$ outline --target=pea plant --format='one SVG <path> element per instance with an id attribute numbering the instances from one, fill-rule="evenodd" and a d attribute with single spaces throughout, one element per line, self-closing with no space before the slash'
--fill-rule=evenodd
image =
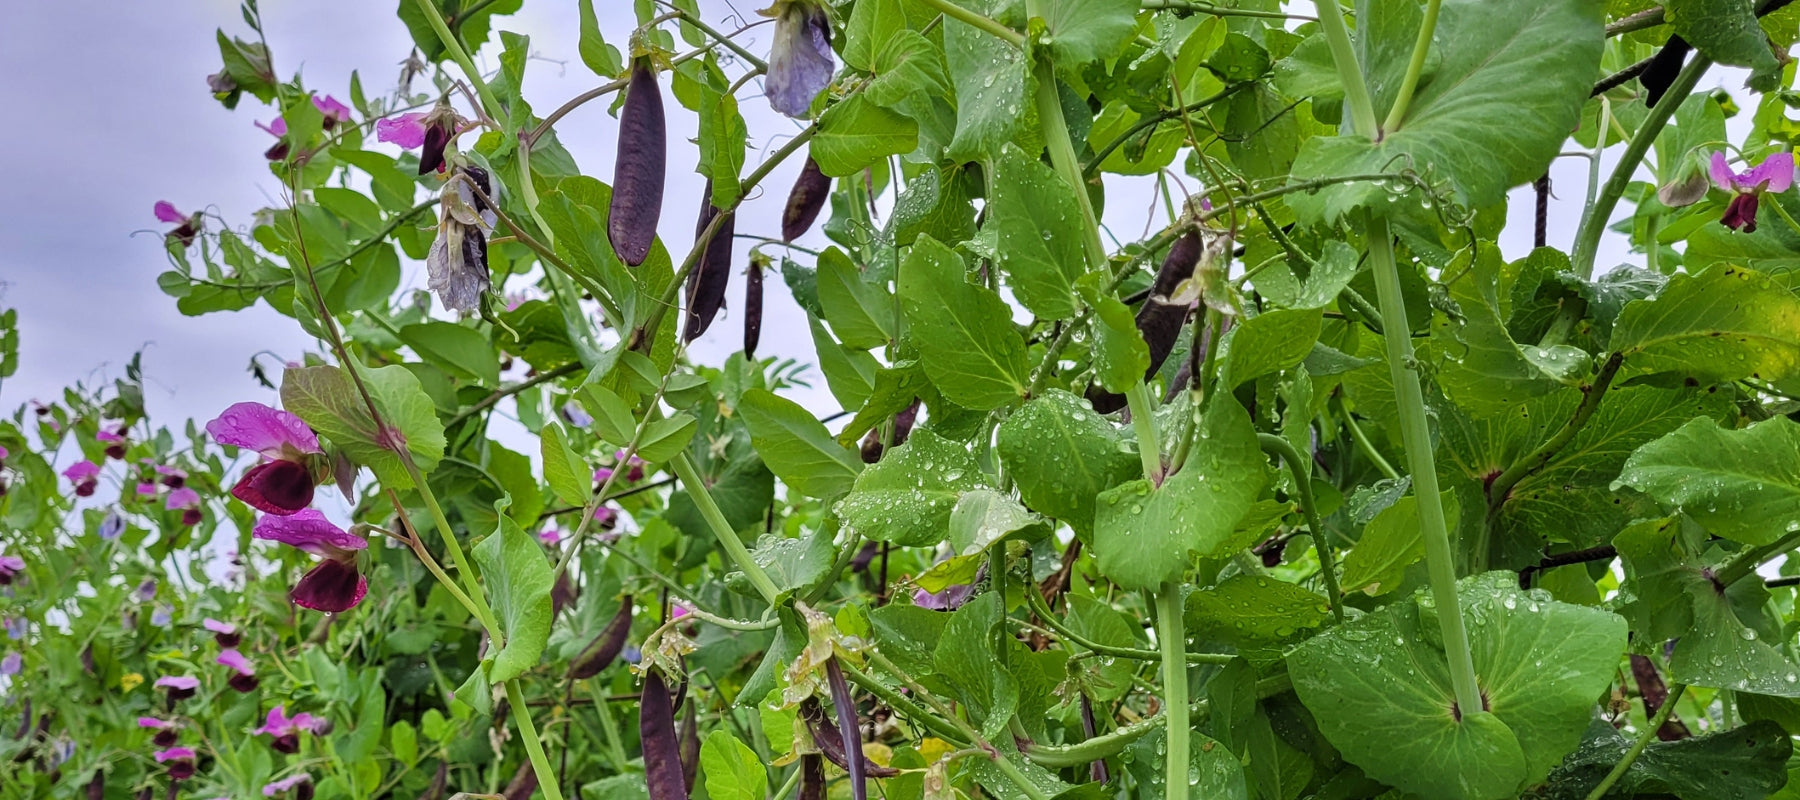
<path id="1" fill-rule="evenodd" d="M 267 305 L 314 337 L 312 353 L 252 368 L 280 406 L 246 400 L 169 429 L 146 418 L 141 366 L 0 420 L 0 797 L 954 800 L 1786 797 L 1800 706 L 1793 550 L 1800 542 L 1800 200 L 1794 193 L 1796 7 L 1783 0 L 1319 0 L 780 0 L 748 20 L 682 0 L 634 0 L 636 28 L 602 30 L 593 0 L 563 8 L 596 86 L 549 110 L 525 101 L 531 41 L 504 28 L 522 0 L 400 0 L 397 15 L 417 46 L 392 89 L 309 85 L 268 46 L 255 0 L 217 34 L 222 66 L 207 88 L 271 134 L 265 163 L 284 191 L 249 221 L 155 205 L 171 267 L 156 282 L 187 316 Z M 810 332 L 811 364 L 757 356 L 772 281 L 804 314 L 770 330 Z M 690 165 L 705 180 L 691 248 L 663 240 L 667 175 Z M 618 117 L 610 171 L 569 154 L 584 103 Z M 1549 241 L 1551 193 L 1581 213 L 1572 242 Z M 18 310 L 0 318 L 0 378 L 16 367 Z M 703 335 L 742 346 L 722 363 L 699 363 L 686 346 Z M 751 132 L 744 110 L 763 102 L 794 125 Z M 1587 180 L 1549 185 L 1556 158 L 1585 159 Z M 780 230 L 752 230 L 740 211 L 779 208 Z M 819 373 L 835 409 L 793 399 Z M 426 290 L 402 290 L 402 261 L 423 262 Z M 695 120 L 696 140 L 670 135 L 670 115 Z"/>

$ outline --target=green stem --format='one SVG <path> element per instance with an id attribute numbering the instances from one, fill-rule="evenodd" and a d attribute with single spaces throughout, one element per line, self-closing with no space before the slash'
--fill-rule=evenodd
<path id="1" fill-rule="evenodd" d="M 1601 800 L 1632 766 L 1655 736 L 1657 731 L 1668 719 L 1673 712 L 1676 704 L 1687 688 L 1686 684 L 1676 683 L 1671 686 L 1663 706 L 1643 730 L 1639 731 L 1637 738 L 1615 766 L 1587 796 L 1587 800 Z"/>
<path id="2" fill-rule="evenodd" d="M 840 659 L 840 666 L 849 680 L 868 691 L 906 719 L 957 745 L 969 745 L 973 742 L 966 737 L 963 730 L 925 710 L 906 696 L 897 692 L 851 664 Z"/>
<path id="3" fill-rule="evenodd" d="M 1775 541 L 1768 544 L 1750 548 L 1735 556 L 1714 574 L 1714 579 L 1721 587 L 1728 587 L 1753 572 L 1759 566 L 1773 556 L 1786 552 L 1800 542 L 1800 531 L 1788 533 Z"/>
<path id="4" fill-rule="evenodd" d="M 577 361 L 541 373 L 529 379 L 516 384 L 498 389 L 483 399 L 459 412 L 445 424 L 444 428 L 450 428 L 471 416 L 495 405 L 501 400 L 552 380 L 572 374 L 582 369 L 583 365 Z M 370 315 L 373 320 L 382 321 L 377 317 Z"/>
<path id="5" fill-rule="evenodd" d="M 1098 219 L 1089 195 L 1082 165 L 1077 159 L 1069 134 L 1058 93 L 1054 67 L 1048 56 L 1038 58 L 1034 68 L 1036 87 L 1034 96 L 1040 123 L 1040 128 L 1053 167 L 1075 199 L 1082 216 L 1082 240 L 1089 270 L 1103 269 L 1107 263 L 1104 245 L 1100 238 Z M 1038 0 L 1027 0 L 1027 6 L 1036 17 Z"/>
<path id="6" fill-rule="evenodd" d="M 1484 710 L 1456 590 L 1456 572 L 1439 487 L 1427 415 L 1393 251 L 1388 220 L 1371 217 L 1368 222 L 1367 238 L 1385 333 L 1386 353 L 1402 426 L 1402 441 L 1409 461 L 1424 543 L 1430 584 L 1437 608 L 1455 699 L 1463 714 Z"/>
<path id="7" fill-rule="evenodd" d="M 1341 592 L 1335 572 L 1336 568 L 1334 556 L 1327 538 L 1327 533 L 1318 515 L 1311 487 L 1309 462 L 1283 437 L 1259 432 L 1258 439 L 1264 452 L 1279 456 L 1286 464 L 1292 477 L 1311 531 L 1331 609 L 1336 621 L 1340 623 L 1345 621 Z"/>
<path id="8" fill-rule="evenodd" d="M 1397 131 L 1408 110 L 1422 73 L 1435 31 L 1441 0 L 1427 0 L 1423 18 L 1407 69 L 1394 102 L 1383 124 L 1383 131 Z"/>
<path id="9" fill-rule="evenodd" d="M 1162 654 L 1162 704 L 1165 709 L 1188 709 L 1188 677 L 1185 651 L 1184 611 L 1181 593 L 1181 580 L 1165 581 L 1157 592 L 1156 603 L 1159 646 Z M 1166 714 L 1165 800 L 1187 800 L 1189 785 L 1188 776 L 1191 760 L 1189 741 L 1190 724 L 1179 714 Z"/>
<path id="10" fill-rule="evenodd" d="M 1378 139 L 1380 133 L 1372 100 L 1358 64 L 1341 8 L 1336 0 L 1315 0 L 1319 18 L 1319 26 L 1324 34 L 1345 91 L 1345 102 L 1350 106 L 1354 131 L 1372 139 Z"/>
<path id="11" fill-rule="evenodd" d="M 407 452 L 400 450 L 399 456 L 427 509 L 459 573 L 459 577 L 475 607 L 477 619 L 487 631 L 492 641 L 492 646 L 496 651 L 503 646 L 505 641 L 503 632 L 486 600 L 483 590 L 434 494 L 426 483 L 426 479 Z"/>
<path id="12" fill-rule="evenodd" d="M 1229 16 L 1269 19 L 1310 21 L 1315 18 L 1300 15 L 1296 15 L 1273 11 L 1263 11 L 1222 6 L 1193 0 L 1140 0 L 1140 7 L 1144 9 L 1189 11 L 1224 17 Z"/>
<path id="13" fill-rule="evenodd" d="M 1619 161 L 1598 195 L 1593 206 L 1583 219 L 1575 240 L 1572 257 L 1572 271 L 1584 280 L 1592 276 L 1598 245 L 1612 212 L 1628 186 L 1637 168 L 1667 123 L 1693 90 L 1699 79 L 1713 62 L 1704 55 L 1697 54 L 1692 62 L 1683 69 L 1631 138 Z"/>
<path id="14" fill-rule="evenodd" d="M 1037 592 L 1028 590 L 1026 594 L 1028 604 L 1044 624 L 1061 637 L 1101 656 L 1147 661 L 1159 661 L 1164 657 L 1160 651 L 1106 645 L 1092 640 L 1071 629 L 1058 618 Z M 1217 653 L 1189 653 L 1184 654 L 1186 661 L 1191 664 L 1228 664 L 1235 656 Z"/>
<path id="15" fill-rule="evenodd" d="M 1230 84 L 1213 95 L 1178 108 L 1165 110 L 1143 116 L 1129 128 L 1095 151 L 1094 155 L 1087 161 L 1083 169 L 1083 176 L 1091 176 L 1099 171 L 1100 164 L 1114 151 L 1143 130 L 1180 117 L 1184 114 L 1199 111 L 1215 103 L 1228 98 L 1241 90 L 1254 85 L 1254 80 Z"/>
<path id="16" fill-rule="evenodd" d="M 1572 441 L 1596 411 L 1622 364 L 1623 354 L 1615 352 L 1607 360 L 1598 372 L 1593 383 L 1583 388 L 1584 397 L 1571 418 L 1559 431 L 1532 452 L 1506 469 L 1489 484 L 1488 491 L 1490 507 L 1497 508 L 1506 500 L 1511 491 L 1519 482 L 1547 466 L 1551 459 Z"/>
<path id="17" fill-rule="evenodd" d="M 1153 484 L 1160 484 L 1162 473 L 1160 443 L 1156 432 L 1153 406 L 1146 384 L 1140 381 L 1129 388 L 1126 394 L 1145 478 Z"/>
<path id="18" fill-rule="evenodd" d="M 669 8 L 684 22 L 696 28 L 752 65 L 757 72 L 767 72 L 768 64 L 755 54 L 703 21 L 698 14 L 690 13 L 670 1 L 661 3 Z"/>
<path id="19" fill-rule="evenodd" d="M 488 87 L 457 37 L 449 28 L 432 0 L 416 0 L 417 5 L 453 60 L 457 63 L 479 96 L 488 116 L 499 124 L 504 129 L 510 129 L 510 120 L 497 98 Z"/>
<path id="20" fill-rule="evenodd" d="M 922 4 L 930 7 L 945 16 L 972 26 L 1007 42 L 1016 48 L 1023 50 L 1026 44 L 1025 37 L 1018 32 L 990 18 L 965 8 L 949 0 L 917 0 Z"/>
<path id="21" fill-rule="evenodd" d="M 1339 401 L 1338 406 L 1339 414 L 1356 445 L 1386 478 L 1397 481 L 1401 476 L 1378 450 L 1349 410 Z"/>
<path id="22" fill-rule="evenodd" d="M 729 556 L 771 606 L 777 605 L 780 590 L 753 559 L 736 532 L 725 518 L 685 452 L 680 452 L 670 461 L 670 465 L 713 532 Z"/>
<path id="23" fill-rule="evenodd" d="M 507 698 L 540 788 L 550 800 L 563 800 L 560 786 L 539 739 L 518 679 L 504 682 Z"/>
<path id="24" fill-rule="evenodd" d="M 600 721 L 607 744 L 608 750 L 616 765 L 615 769 L 619 772 L 624 772 L 629 761 L 623 748 L 616 720 L 612 718 L 605 692 L 590 685 L 588 687 L 593 699 L 593 706 Z"/>

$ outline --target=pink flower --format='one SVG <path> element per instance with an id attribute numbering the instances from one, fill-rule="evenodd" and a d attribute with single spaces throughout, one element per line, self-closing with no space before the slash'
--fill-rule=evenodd
<path id="1" fill-rule="evenodd" d="M 367 582 L 357 568 L 357 553 L 367 548 L 367 540 L 338 528 L 315 509 L 306 509 L 290 516 L 267 515 L 258 520 L 253 531 L 254 538 L 281 542 L 320 557 L 322 561 L 295 584 L 290 593 L 291 602 L 306 608 L 332 613 L 340 613 L 356 606 L 367 593 Z"/>
<path id="2" fill-rule="evenodd" d="M 0 659 L 0 675 L 5 675 L 9 676 L 19 674 L 22 670 L 22 657 L 19 653 L 13 652 Z"/>
<path id="3" fill-rule="evenodd" d="M 254 667 L 248 659 L 235 648 L 229 648 L 222 651 L 216 659 L 217 663 L 232 668 L 236 673 L 228 679 L 228 684 L 237 691 L 246 693 L 255 689 L 259 682 L 255 675 Z"/>
<path id="4" fill-rule="evenodd" d="M 236 648 L 241 640 L 241 635 L 236 626 L 208 617 L 203 620 L 203 627 L 214 634 L 215 641 L 223 648 Z"/>
<path id="5" fill-rule="evenodd" d="M 273 739 L 272 748 L 281 753 L 290 754 L 297 752 L 299 748 L 299 734 L 305 732 L 318 733 L 326 721 L 303 712 L 291 718 L 286 717 L 284 705 L 277 705 L 268 712 L 264 725 L 253 732 L 253 735 L 270 735 Z"/>
<path id="6" fill-rule="evenodd" d="M 1760 164 L 1741 173 L 1731 170 L 1724 152 L 1716 152 L 1712 155 L 1709 172 L 1714 184 L 1724 191 L 1734 193 L 1721 220 L 1722 224 L 1731 229 L 1752 233 L 1756 230 L 1756 216 L 1760 195 L 1765 191 L 1779 194 L 1785 192 L 1792 186 L 1795 176 L 1795 163 L 1791 153 L 1783 151 L 1771 155 Z"/>
<path id="7" fill-rule="evenodd" d="M 313 431 L 298 416 L 254 402 L 240 402 L 229 407 L 217 418 L 206 424 L 206 431 L 219 443 L 257 451 L 265 460 L 244 474 L 230 493 L 252 507 L 270 514 L 289 515 L 307 507 L 314 497 L 315 478 L 324 462 L 323 452 Z"/>
<path id="8" fill-rule="evenodd" d="M 138 717 L 137 722 L 139 727 L 152 729 L 156 731 L 152 741 L 155 746 L 161 748 L 173 747 L 178 741 L 179 722 L 167 721 L 152 717 Z"/>
<path id="9" fill-rule="evenodd" d="M 540 542 L 548 546 L 554 546 L 560 543 L 562 537 L 561 532 L 554 528 L 546 528 L 538 533 L 538 538 Z"/>
<path id="10" fill-rule="evenodd" d="M 161 482 L 166 486 L 172 489 L 181 489 L 185 484 L 187 474 L 184 470 L 168 465 L 155 465 L 155 472 L 163 477 Z"/>
<path id="11" fill-rule="evenodd" d="M 285 779 L 269 783 L 263 786 L 262 792 L 265 797 L 273 797 L 277 795 L 294 789 L 311 781 L 310 775 L 306 773 L 301 773 Z"/>
<path id="12" fill-rule="evenodd" d="M 200 508 L 202 498 L 193 488 L 183 487 L 170 492 L 166 499 L 165 510 L 182 510 L 181 524 L 190 527 L 199 523 L 203 518 L 203 514 Z"/>
<path id="13" fill-rule="evenodd" d="M 185 747 L 173 747 L 153 753 L 155 760 L 159 763 L 168 763 L 169 776 L 172 781 L 181 781 L 192 777 L 195 771 L 195 762 L 196 755 L 194 751 Z"/>
<path id="14" fill-rule="evenodd" d="M 21 557 L 12 555 L 0 555 L 0 586 L 10 585 L 16 576 L 24 571 L 27 565 L 25 560 Z"/>
<path id="15" fill-rule="evenodd" d="M 195 694 L 200 684 L 197 678 L 186 676 L 165 676 L 157 679 L 153 684 L 155 688 L 168 690 L 168 698 L 172 701 L 184 699 L 191 697 Z"/>
<path id="16" fill-rule="evenodd" d="M 159 221 L 171 224 L 179 224 L 187 221 L 187 216 L 178 211 L 173 204 L 165 200 L 155 202 L 153 208 L 154 214 Z"/>
<path id="17" fill-rule="evenodd" d="M 10 454 L 10 452 L 4 446 L 0 446 L 0 461 L 4 461 Z"/>
<path id="18" fill-rule="evenodd" d="M 62 473 L 74 486 L 74 491 L 77 496 L 82 497 L 92 496 L 97 488 L 97 480 L 100 470 L 99 465 L 87 460 L 77 462 L 66 469 Z"/>
<path id="19" fill-rule="evenodd" d="M 136 494 L 140 497 L 153 497 L 158 493 L 157 484 L 145 482 L 141 482 L 136 485 Z"/>
<path id="20" fill-rule="evenodd" d="M 408 150 L 420 148 L 424 143 L 428 127 L 423 123 L 428 114 L 422 112 L 417 112 L 379 119 L 375 125 L 377 141 L 394 144 Z"/>
<path id="21" fill-rule="evenodd" d="M 617 511 L 609 507 L 602 506 L 596 509 L 594 515 L 594 522 L 599 525 L 603 529 L 609 530 L 616 526 L 618 516 Z"/>
<path id="22" fill-rule="evenodd" d="M 679 603 L 671 603 L 670 608 L 670 619 L 679 619 L 686 616 L 690 613 L 688 608 Z"/>
<path id="23" fill-rule="evenodd" d="M 351 120 L 351 108 L 329 95 L 319 96 L 315 95 L 311 98 L 315 108 L 320 111 L 324 118 L 322 125 L 324 130 L 331 130 L 338 122 L 347 122 Z"/>
<path id="24" fill-rule="evenodd" d="M 641 480 L 644 476 L 644 466 L 646 462 L 633 453 L 627 462 L 624 450 L 619 450 L 614 453 L 615 462 L 626 462 L 628 470 L 625 476 L 626 483 L 634 483 Z"/>

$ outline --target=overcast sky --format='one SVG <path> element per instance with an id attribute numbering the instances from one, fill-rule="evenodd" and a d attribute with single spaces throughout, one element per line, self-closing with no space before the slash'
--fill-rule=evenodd
<path id="1" fill-rule="evenodd" d="M 234 113 L 211 100 L 203 78 L 220 67 L 213 29 L 247 36 L 234 2 L 138 3 L 63 0 L 20 6 L 0 32 L 0 68 L 11 77 L 0 86 L 12 122 L 0 129 L 0 152 L 7 153 L 6 189 L 0 195 L 0 305 L 19 309 L 21 333 L 20 372 L 0 386 L 0 406 L 6 413 L 33 398 L 54 399 L 73 381 L 104 382 L 120 374 L 133 351 L 145 348 L 146 400 L 154 421 L 174 427 L 185 417 L 209 418 L 234 401 L 275 399 L 246 372 L 252 355 L 268 350 L 286 361 L 318 347 L 292 321 L 261 304 L 243 311 L 184 318 L 154 282 L 167 265 L 151 204 L 165 198 L 182 210 L 210 209 L 240 227 L 281 192 L 261 156 L 272 140 L 252 123 L 275 115 L 248 96 Z M 346 99 L 353 68 L 373 94 L 393 81 L 412 44 L 392 2 L 265 0 L 264 26 L 282 76 L 303 70 L 308 87 Z M 578 61 L 575 3 L 533 1 L 518 15 L 497 19 L 495 27 L 531 35 L 534 57 L 527 71 L 526 93 L 536 109 L 547 110 L 600 82 Z M 683 253 L 690 243 L 702 180 L 692 172 L 694 116 L 668 97 L 671 154 L 662 233 L 672 252 Z M 604 103 L 590 103 L 560 122 L 558 134 L 586 173 L 610 182 L 615 127 Z M 777 276 L 771 276 L 760 353 L 814 360 L 805 322 Z M 1558 196 L 1551 209 L 1550 242 L 1568 247 L 1585 195 L 1587 163 L 1580 159 L 1560 159 L 1553 171 Z M 798 159 L 778 170 L 741 214 L 738 231 L 776 235 L 785 194 L 799 166 Z M 1138 238 L 1145 225 L 1147 181 L 1114 184 L 1105 219 L 1123 241 Z M 797 127 L 769 110 L 757 86 L 741 97 L 751 133 L 751 164 Z M 740 347 L 741 322 L 730 309 L 692 350 L 696 360 L 715 365 Z M 1502 247 L 1511 259 L 1529 250 L 1532 206 L 1528 193 L 1516 193 Z M 597 0 L 603 32 L 620 47 L 634 24 L 627 3 Z M 1621 236 L 1609 234 L 1598 261 L 1602 271 L 1629 259 Z M 708 17 L 731 29 L 743 18 L 728 3 L 701 0 Z M 822 412 L 837 409 L 814 370 L 815 390 L 798 398 Z M 766 53 L 771 29 L 763 26 L 744 41 L 752 51 Z M 422 264 L 407 265 L 403 286 L 423 286 Z M 752 20 L 760 0 L 735 5 Z M 741 270 L 749 244 L 740 242 L 736 262 Z M 494 64 L 492 47 L 478 58 L 485 68 Z M 732 303 L 740 296 L 741 277 L 733 277 Z M 806 243 L 824 243 L 816 228 Z"/>

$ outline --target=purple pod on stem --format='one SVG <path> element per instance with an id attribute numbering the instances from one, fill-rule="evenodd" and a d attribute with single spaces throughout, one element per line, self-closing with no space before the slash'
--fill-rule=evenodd
<path id="1" fill-rule="evenodd" d="M 615 252 L 628 266 L 638 266 L 646 259 L 655 238 L 660 215 L 666 174 L 666 125 L 662 100 L 654 69 L 647 57 L 634 60 L 619 121 L 613 188 L 608 219 L 608 237 Z"/>

